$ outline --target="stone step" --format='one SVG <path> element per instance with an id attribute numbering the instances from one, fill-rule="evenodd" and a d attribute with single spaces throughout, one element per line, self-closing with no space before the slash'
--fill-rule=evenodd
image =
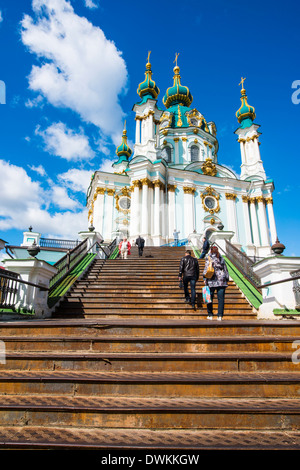
<path id="1" fill-rule="evenodd" d="M 205 398 L 299 398 L 300 384 L 300 373 L 292 372 L 230 372 L 226 371 L 208 372 L 147 372 L 121 371 L 117 372 L 69 370 L 53 370 L 49 371 L 43 370 L 0 370 L 0 394 L 13 395 L 33 394 L 46 395 L 58 393 L 65 396 L 84 395 L 103 397 L 157 397 L 164 398 L 168 397 Z"/>
<path id="2" fill-rule="evenodd" d="M 51 427 L 55 425 L 66 426 L 73 428 L 82 427 L 86 429 L 103 428 L 151 429 L 186 429 L 207 430 L 218 429 L 221 423 L 224 430 L 244 429 L 253 430 L 284 430 L 288 427 L 298 429 L 300 416 L 300 398 L 284 399 L 272 398 L 267 399 L 219 398 L 155 398 L 125 397 L 127 398 L 78 396 L 74 397 L 60 395 L 24 396 L 21 402 L 19 395 L 0 395 L 0 427 L 9 426 L 36 426 Z"/>
<path id="3" fill-rule="evenodd" d="M 58 450 L 111 450 L 112 454 L 106 457 L 105 466 L 110 458 L 113 465 L 124 465 L 124 461 L 129 467 L 140 461 L 150 465 L 160 464 L 162 456 L 156 455 L 161 451 L 171 460 L 172 464 L 192 465 L 199 464 L 199 456 L 196 451 L 208 450 L 298 450 L 300 446 L 300 432 L 296 430 L 265 430 L 261 431 L 251 430 L 169 430 L 141 430 L 122 428 L 96 428 L 90 429 L 80 427 L 76 428 L 64 427 L 57 424 L 49 427 L 39 426 L 6 426 L 0 429 L 0 447 L 7 449 Z M 120 461 L 120 454 L 114 455 L 113 450 L 121 452 L 122 456 Z M 144 452 L 141 457 L 136 457 L 139 450 Z M 161 464 L 170 463 L 170 460 L 164 460 Z M 125 455 L 126 451 L 130 452 L 129 457 Z M 191 456 L 186 450 L 193 451 Z M 179 454 L 184 450 L 184 455 Z M 100 453 L 99 459 L 103 460 Z"/>
<path id="4" fill-rule="evenodd" d="M 134 336 L 138 340 L 144 337 L 156 336 L 197 337 L 203 336 L 208 337 L 216 337 L 220 338 L 224 335 L 235 339 L 241 336 L 259 336 L 263 338 L 266 336 L 275 336 L 280 338 L 287 336 L 299 338 L 300 332 L 300 322 L 291 320 L 237 320 L 209 321 L 202 319 L 171 320 L 165 319 L 161 320 L 137 319 L 103 319 L 69 319 L 65 320 L 57 319 L 47 319 L 43 320 L 39 320 L 4 322 L 0 323 L 0 332 L 1 338 L 12 336 L 38 337 L 46 335 L 48 337 L 52 335 L 61 337 L 66 339 L 70 336 L 79 336 L 84 338 L 91 335 L 101 338 L 106 335 Z"/>

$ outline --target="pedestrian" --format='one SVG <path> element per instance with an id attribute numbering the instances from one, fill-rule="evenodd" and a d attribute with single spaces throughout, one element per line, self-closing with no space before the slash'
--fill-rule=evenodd
<path id="1" fill-rule="evenodd" d="M 203 239 L 202 251 L 200 257 L 200 259 L 204 258 L 208 252 L 209 250 L 209 242 L 205 236 Z"/>
<path id="2" fill-rule="evenodd" d="M 125 238 L 120 242 L 119 247 L 119 252 L 121 256 L 122 259 L 127 259 L 127 255 L 130 255 L 131 245 L 127 238 Z"/>
<path id="3" fill-rule="evenodd" d="M 178 246 L 179 236 L 180 231 L 177 231 L 175 227 L 173 234 L 174 242 L 175 247 L 176 246 Z"/>
<path id="4" fill-rule="evenodd" d="M 209 287 L 210 291 L 211 298 L 211 302 L 207 304 L 207 312 L 208 314 L 207 319 L 212 320 L 213 318 L 213 300 L 215 291 L 217 291 L 218 305 L 218 311 L 217 318 L 220 322 L 222 320 L 224 312 L 224 308 L 225 290 L 228 285 L 229 276 L 226 264 L 223 258 L 219 253 L 217 246 L 212 246 L 210 252 L 210 256 L 208 255 L 206 256 L 205 265 L 204 269 L 203 274 L 205 285 Z M 211 260 L 214 271 L 212 277 L 208 279 L 205 276 L 210 263 Z"/>
<path id="5" fill-rule="evenodd" d="M 199 267 L 198 260 L 194 257 L 191 256 L 191 250 L 185 250 L 185 256 L 181 259 L 179 269 L 179 280 L 183 281 L 184 292 L 185 296 L 185 302 L 190 304 L 195 311 L 196 293 L 196 283 L 199 278 Z M 189 293 L 189 289 L 188 284 L 190 283 L 191 296 Z"/>
<path id="6" fill-rule="evenodd" d="M 135 244 L 138 246 L 139 256 L 142 256 L 143 255 L 143 251 L 145 242 L 145 240 L 139 235 L 137 239 L 136 240 Z"/>

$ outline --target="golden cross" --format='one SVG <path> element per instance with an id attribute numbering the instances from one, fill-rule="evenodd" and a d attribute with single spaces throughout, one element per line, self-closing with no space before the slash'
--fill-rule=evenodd
<path id="1" fill-rule="evenodd" d="M 148 51 L 148 59 L 147 60 L 149 64 L 150 61 L 150 57 L 151 51 Z"/>
<path id="2" fill-rule="evenodd" d="M 180 53 L 176 53 L 175 55 L 175 59 L 174 62 L 176 62 L 176 68 L 177 66 L 177 61 L 179 54 Z"/>
<path id="3" fill-rule="evenodd" d="M 244 88 L 244 82 L 246 78 L 241 77 L 241 82 L 238 84 L 243 86 L 241 87 Z"/>

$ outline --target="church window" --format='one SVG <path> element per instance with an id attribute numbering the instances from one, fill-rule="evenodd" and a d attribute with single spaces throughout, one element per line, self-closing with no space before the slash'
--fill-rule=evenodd
<path id="1" fill-rule="evenodd" d="M 194 144 L 191 148 L 191 160 L 192 162 L 199 161 L 199 148 L 195 145 Z"/>
<path id="2" fill-rule="evenodd" d="M 162 152 L 162 156 L 166 161 L 167 162 L 171 162 L 171 148 L 168 146 L 167 146 L 163 148 Z"/>

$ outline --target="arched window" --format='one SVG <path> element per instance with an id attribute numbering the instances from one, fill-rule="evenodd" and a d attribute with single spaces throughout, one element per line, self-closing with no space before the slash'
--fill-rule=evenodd
<path id="1" fill-rule="evenodd" d="M 171 162 L 171 147 L 167 146 L 163 148 L 162 153 L 162 157 L 164 158 L 166 162 Z"/>
<path id="2" fill-rule="evenodd" d="M 199 161 L 199 150 L 198 146 L 194 145 L 192 145 L 191 148 L 191 160 L 192 162 Z"/>

